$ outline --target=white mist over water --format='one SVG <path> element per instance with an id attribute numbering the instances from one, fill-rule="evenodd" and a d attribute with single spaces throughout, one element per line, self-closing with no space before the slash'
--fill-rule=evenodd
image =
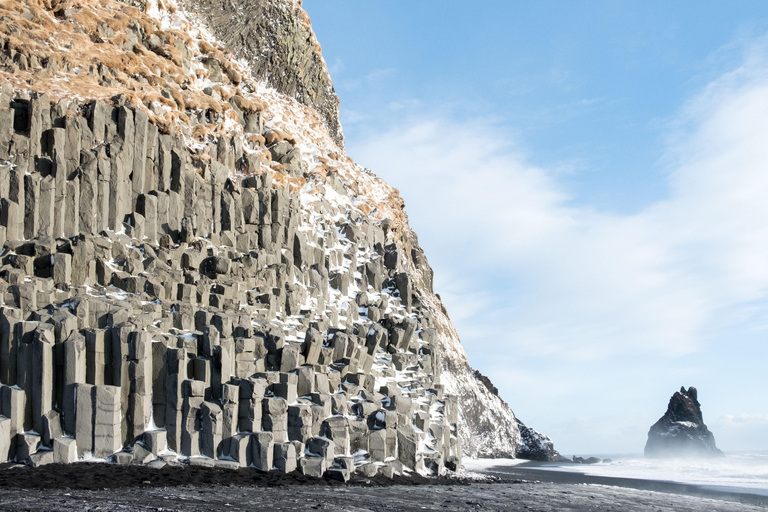
<path id="1" fill-rule="evenodd" d="M 542 469 L 573 472 L 602 477 L 627 478 L 673 482 L 694 485 L 713 490 L 755 494 L 768 496 L 768 451 L 752 452 L 728 453 L 722 458 L 690 459 L 648 459 L 640 456 L 634 457 L 619 456 L 611 457 L 612 462 L 592 464 L 556 464 L 539 466 L 534 469 Z"/>

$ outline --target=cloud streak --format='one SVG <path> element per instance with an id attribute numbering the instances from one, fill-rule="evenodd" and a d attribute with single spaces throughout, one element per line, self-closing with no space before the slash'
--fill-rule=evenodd
<path id="1" fill-rule="evenodd" d="M 768 80 L 749 63 L 711 84 L 685 108 L 667 152 L 669 196 L 632 215 L 619 215 L 571 205 L 573 199 L 559 182 L 557 173 L 532 166 L 510 145 L 505 134 L 483 120 L 458 122 L 443 118 L 415 120 L 372 138 L 355 149 L 355 156 L 401 189 L 413 222 L 437 267 L 439 284 L 447 287 L 460 309 L 460 298 L 477 286 L 503 282 L 505 287 L 491 286 L 495 308 L 509 309 L 508 343 L 534 350 L 600 357 L 616 350 L 645 350 L 677 355 L 694 351 L 716 331 L 731 322 L 753 314 L 744 305 L 765 299 L 768 275 L 768 187 Z M 454 279 L 460 274 L 463 291 L 440 277 Z"/>
<path id="2" fill-rule="evenodd" d="M 768 414 L 755 414 L 741 413 L 743 414 L 731 415 L 726 415 L 718 418 L 717 423 L 719 425 L 724 425 L 736 427 L 741 427 L 764 426 L 768 425 Z"/>
<path id="3" fill-rule="evenodd" d="M 762 343 L 768 305 L 768 69 L 765 39 L 751 46 L 740 65 L 707 85 L 669 121 L 667 149 L 660 159 L 667 176 L 667 196 L 627 216 L 578 205 L 558 170 L 535 167 L 514 143 L 514 137 L 493 121 L 481 118 L 459 121 L 443 114 L 405 116 L 397 127 L 379 132 L 349 150 L 356 160 L 377 172 L 402 192 L 412 224 L 436 272 L 436 291 L 443 296 L 473 363 L 490 375 L 504 394 L 527 383 L 555 399 L 569 394 L 545 387 L 568 386 L 571 400 L 577 391 L 595 396 L 606 384 L 594 375 L 579 380 L 562 376 L 571 364 L 588 366 L 601 361 L 638 374 L 628 385 L 644 386 L 642 374 L 633 370 L 634 358 L 646 365 L 656 357 L 667 366 L 687 354 L 701 353 L 714 344 L 728 343 L 730 333 L 739 332 L 750 343 Z M 620 399 L 621 391 L 607 391 L 605 396 Z M 546 360 L 537 373 L 529 368 Z"/>

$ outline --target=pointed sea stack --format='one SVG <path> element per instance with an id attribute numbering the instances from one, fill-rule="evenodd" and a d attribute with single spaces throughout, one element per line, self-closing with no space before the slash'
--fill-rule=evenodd
<path id="1" fill-rule="evenodd" d="M 720 457 L 724 454 L 716 446 L 714 436 L 708 429 L 703 420 L 700 404 L 697 399 L 697 388 L 691 387 L 687 390 L 682 386 L 680 391 L 675 393 L 670 400 L 666 413 L 650 429 L 644 453 L 646 457 L 660 458 L 675 457 Z"/>

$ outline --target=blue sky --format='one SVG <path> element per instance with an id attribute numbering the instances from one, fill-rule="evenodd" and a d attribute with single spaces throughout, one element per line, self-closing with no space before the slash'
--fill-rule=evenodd
<path id="1" fill-rule="evenodd" d="M 728 450 L 768 449 L 768 381 L 764 369 L 768 354 L 768 149 L 768 58 L 768 5 L 764 2 L 434 2 L 361 2 L 357 0 L 304 0 L 339 95 L 348 154 L 401 190 L 410 220 L 436 273 L 436 291 L 442 295 L 473 365 L 492 379 L 520 419 L 551 436 L 562 453 L 641 453 L 649 426 L 664 413 L 668 397 L 682 385 L 698 387 L 705 417 L 721 448 Z"/>

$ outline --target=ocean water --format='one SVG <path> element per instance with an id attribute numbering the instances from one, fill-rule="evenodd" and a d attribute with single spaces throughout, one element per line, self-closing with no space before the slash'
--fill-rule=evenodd
<path id="1" fill-rule="evenodd" d="M 674 482 L 694 485 L 709 489 L 724 491 L 746 493 L 768 496 L 768 451 L 744 453 L 728 453 L 722 458 L 692 459 L 647 459 L 641 456 L 614 456 L 606 455 L 601 458 L 611 458 L 612 462 L 592 464 L 565 464 L 554 463 L 535 467 L 539 469 L 576 472 L 594 476 L 628 478 Z"/>

